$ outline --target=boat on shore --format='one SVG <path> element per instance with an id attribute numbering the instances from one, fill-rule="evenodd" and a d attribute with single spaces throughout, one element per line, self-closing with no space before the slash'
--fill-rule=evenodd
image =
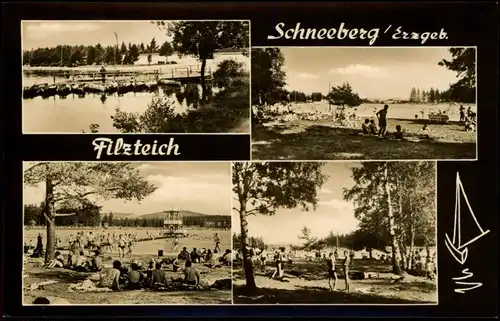
<path id="1" fill-rule="evenodd" d="M 158 85 L 164 86 L 177 87 L 179 88 L 182 87 L 182 83 L 179 81 L 163 78 L 162 78 L 158 80 Z"/>
<path id="2" fill-rule="evenodd" d="M 160 87 L 168 91 L 174 91 L 182 89 L 182 82 L 168 79 L 161 79 L 157 81 L 143 81 L 129 80 L 122 82 L 114 81 L 116 80 L 105 82 L 66 82 L 54 84 L 43 83 L 30 86 L 25 86 L 23 89 L 23 99 L 32 99 L 39 96 L 46 98 L 57 95 L 60 97 L 66 97 L 71 94 L 79 95 L 77 97 L 84 97 L 86 93 L 109 94 L 117 93 L 119 95 L 131 92 L 154 92 Z"/>

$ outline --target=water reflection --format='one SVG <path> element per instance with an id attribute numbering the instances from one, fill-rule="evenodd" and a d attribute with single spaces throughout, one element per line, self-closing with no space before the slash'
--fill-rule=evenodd
<path id="1" fill-rule="evenodd" d="M 117 129 L 113 127 L 112 117 L 115 113 L 115 109 L 119 107 L 123 112 L 143 113 L 151 102 L 154 96 L 164 97 L 172 102 L 174 106 L 174 111 L 180 114 L 198 108 L 202 93 L 200 84 L 186 84 L 179 87 L 160 86 L 150 91 L 120 94 L 116 93 L 111 94 L 89 93 L 72 93 L 65 97 L 57 96 L 36 97 L 31 99 L 23 99 L 23 132 L 77 133 L 88 132 L 90 124 L 97 124 L 100 133 L 118 133 Z M 48 80 L 41 77 L 25 77 L 25 85 L 45 83 L 53 83 L 52 79 Z M 29 78 L 37 78 L 27 80 Z"/>

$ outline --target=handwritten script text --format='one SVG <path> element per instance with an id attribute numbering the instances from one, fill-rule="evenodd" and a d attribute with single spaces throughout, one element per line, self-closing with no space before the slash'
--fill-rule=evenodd
<path id="1" fill-rule="evenodd" d="M 292 27 L 287 28 L 284 22 L 280 22 L 275 25 L 275 35 L 267 35 L 268 40 L 286 39 L 299 40 L 322 40 L 326 39 L 331 40 L 335 39 L 340 40 L 348 39 L 353 40 L 359 39 L 364 40 L 368 40 L 369 45 L 373 45 L 382 34 L 389 34 L 393 40 L 418 40 L 422 45 L 430 40 L 438 40 L 448 39 L 448 36 L 444 29 L 433 31 L 418 32 L 405 30 L 402 26 L 393 27 L 392 25 L 387 26 L 381 34 L 381 28 L 373 28 L 369 29 L 359 28 L 347 28 L 344 22 L 340 23 L 339 28 L 303 28 L 299 21 Z"/>
<path id="2" fill-rule="evenodd" d="M 126 143 L 123 138 L 119 138 L 115 141 L 109 138 L 96 138 L 92 143 L 96 152 L 97 152 L 96 159 L 100 159 L 103 154 L 110 156 L 117 156 L 122 155 L 133 156 L 131 155 L 140 156 L 147 156 L 151 155 L 156 156 L 180 155 L 179 149 L 179 145 L 174 143 L 174 138 L 171 137 L 168 144 L 158 144 L 157 140 L 150 144 L 141 143 L 140 139 L 133 143 L 134 144 Z"/>

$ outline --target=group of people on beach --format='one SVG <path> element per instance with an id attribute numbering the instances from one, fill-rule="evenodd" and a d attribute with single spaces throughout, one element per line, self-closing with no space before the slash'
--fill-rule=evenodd
<path id="1" fill-rule="evenodd" d="M 185 246 L 175 258 L 160 258 L 160 252 L 157 260 L 153 257 L 147 265 L 134 259 L 128 267 L 122 265 L 126 246 L 131 246 L 137 237 L 131 234 L 121 234 L 117 236 L 113 233 L 108 233 L 105 237 L 93 235 L 93 233 L 78 232 L 75 236 L 71 235 L 68 237 L 69 251 L 66 259 L 60 251 L 56 251 L 53 259 L 44 265 L 48 268 L 67 268 L 77 272 L 91 273 L 98 272 L 99 276 L 98 286 L 115 290 L 149 288 L 156 288 L 166 286 L 170 282 L 198 286 L 200 282 L 200 274 L 193 264 L 200 263 L 207 267 L 212 268 L 223 265 L 232 266 L 232 254 L 230 249 L 226 250 L 224 254 L 220 255 L 220 237 L 215 233 L 214 240 L 214 250 L 193 248 L 190 253 Z M 116 246 L 119 250 L 121 260 L 115 260 L 110 268 L 104 268 L 103 259 L 101 250 L 103 245 L 110 249 Z M 166 278 L 166 266 L 171 266 L 173 272 L 183 273 L 184 278 Z M 40 233 L 37 238 L 37 247 L 34 252 L 42 258 L 43 250 L 42 237 Z M 176 237 L 174 242 L 178 247 L 178 241 Z"/>
<path id="2" fill-rule="evenodd" d="M 128 233 L 118 234 L 118 236 L 115 232 L 111 233 L 93 234 L 93 232 L 86 232 L 77 232 L 76 236 L 70 234 L 67 239 L 67 244 L 68 242 L 70 252 L 75 253 L 87 249 L 91 251 L 97 248 L 102 249 L 103 253 L 111 255 L 115 251 L 119 254 L 119 258 L 123 260 L 126 255 L 132 256 L 132 248 L 137 239 L 137 234 Z"/>
<path id="3" fill-rule="evenodd" d="M 337 272 L 339 270 L 338 265 L 341 264 L 346 284 L 346 291 L 350 290 L 349 266 L 354 258 L 354 252 L 345 250 L 344 253 L 344 257 L 340 260 L 337 249 L 333 252 L 329 253 L 328 258 L 326 254 L 319 251 L 308 253 L 307 254 L 311 261 L 314 259 L 318 262 L 326 262 L 328 275 L 328 282 L 330 290 L 333 291 L 336 289 L 336 284 L 338 279 Z M 256 258 L 262 272 L 266 272 L 267 261 L 270 255 L 273 257 L 275 270 L 269 276 L 273 279 L 283 280 L 285 264 L 292 265 L 295 256 L 290 252 L 286 253 L 286 248 L 282 247 L 278 250 L 274 250 L 269 253 L 263 249 L 255 250 L 250 248 L 250 256 Z M 239 256 L 236 258 L 242 260 Z"/>
<path id="4" fill-rule="evenodd" d="M 465 130 L 468 131 L 475 131 L 476 129 L 476 113 L 472 111 L 471 107 L 469 106 L 466 111 L 462 104 L 459 108 L 460 117 L 459 122 L 465 126 Z"/>
<path id="5" fill-rule="evenodd" d="M 334 252 L 330 252 L 327 260 L 328 276 L 328 282 L 330 291 L 336 291 L 336 284 L 338 279 L 337 270 L 337 262 L 340 262 L 343 270 L 345 282 L 345 290 L 350 292 L 350 283 L 349 270 L 349 266 L 355 256 L 348 252 L 350 251 L 344 250 L 344 258 L 341 260 L 339 259 L 337 250 Z M 331 284 L 333 279 L 333 285 Z"/>
<path id="6" fill-rule="evenodd" d="M 190 253 L 185 246 L 177 256 L 177 260 L 190 261 L 197 263 L 202 263 L 206 266 L 211 268 L 219 265 L 223 265 L 230 266 L 232 261 L 232 251 L 228 249 L 222 254 L 216 249 L 212 250 L 203 248 L 204 249 L 200 249 L 194 248 Z M 176 265 L 175 262 L 172 264 Z"/>
<path id="7" fill-rule="evenodd" d="M 201 251 L 193 248 L 192 252 L 188 252 L 185 246 L 180 253 L 174 258 L 151 258 L 147 266 L 138 260 L 133 260 L 128 269 L 123 267 L 120 261 L 114 261 L 112 269 L 107 271 L 105 277 L 101 277 L 100 287 L 108 287 L 114 290 L 129 289 L 138 289 L 145 288 L 160 289 L 175 284 L 199 287 L 201 284 L 201 274 L 193 264 L 201 263 L 205 266 L 211 268 L 224 265 L 231 266 L 231 250 L 226 250 L 223 256 L 218 256 L 218 252 L 215 249 L 213 254 L 210 249 Z M 170 266 L 173 273 L 182 273 L 183 277 L 168 276 Z"/>
<path id="8" fill-rule="evenodd" d="M 386 137 L 387 131 L 387 117 L 389 106 L 386 104 L 384 107 L 376 112 L 375 115 L 378 121 L 378 128 L 374 119 L 365 119 L 361 126 L 362 134 L 367 135 L 375 135 L 381 138 Z M 403 139 L 403 131 L 402 126 L 398 124 L 395 128 L 394 137 L 396 139 Z"/>
<path id="9" fill-rule="evenodd" d="M 107 269 L 101 270 L 99 283 L 99 287 L 109 288 L 113 290 L 118 291 L 126 289 L 131 290 L 135 290 L 144 288 L 157 289 L 167 286 L 171 283 L 175 283 L 188 285 L 199 286 L 201 281 L 201 274 L 193 265 L 191 261 L 186 260 L 183 267 L 181 268 L 166 259 L 159 260 L 152 258 L 150 262 L 146 265 L 137 260 L 133 260 L 131 264 L 127 267 L 123 265 L 121 261 L 116 260 L 112 263 L 112 267 Z M 173 266 L 172 272 L 179 272 L 184 276 L 175 278 L 172 274 L 169 278 L 168 270 L 168 266 Z"/>

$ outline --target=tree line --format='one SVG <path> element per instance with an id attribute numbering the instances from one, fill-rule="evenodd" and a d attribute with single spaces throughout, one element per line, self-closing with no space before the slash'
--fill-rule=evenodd
<path id="1" fill-rule="evenodd" d="M 291 246 L 291 248 L 298 250 L 310 250 L 317 251 L 335 247 L 351 249 L 355 251 L 367 250 L 368 251 L 375 249 L 382 251 L 385 251 L 387 246 L 391 245 L 390 239 L 386 237 L 380 237 L 375 231 L 364 228 L 356 230 L 350 233 L 342 234 L 338 234 L 331 231 L 329 233 L 326 237 L 320 238 L 312 236 L 310 229 L 306 226 L 304 226 L 299 237 L 304 243 L 300 246 Z M 424 247 L 427 245 L 424 236 L 420 235 L 416 235 L 414 239 L 413 247 Z"/>
<path id="2" fill-rule="evenodd" d="M 413 87 L 410 92 L 409 101 L 411 103 L 437 103 L 445 100 L 446 92 L 441 93 L 438 89 L 431 88 L 427 91 L 423 89 Z"/>
<path id="3" fill-rule="evenodd" d="M 174 50 L 171 43 L 166 41 L 159 47 L 154 37 L 148 44 L 141 43 L 139 44 L 126 44 L 122 41 L 121 46 L 104 46 L 99 43 L 95 45 L 86 46 L 80 45 L 75 46 L 65 45 L 60 45 L 53 47 L 39 48 L 23 52 L 23 64 L 33 66 L 63 66 L 68 67 L 82 65 L 118 64 L 119 65 L 133 65 L 139 58 L 139 54 L 148 54 L 148 62 L 151 63 L 151 54 L 157 53 L 161 56 L 167 57 L 173 54 Z"/>
<path id="4" fill-rule="evenodd" d="M 255 249 L 262 249 L 267 250 L 268 246 L 264 241 L 262 237 L 248 237 L 248 246 Z M 241 234 L 237 233 L 233 233 L 232 239 L 232 243 L 233 249 L 241 249 Z"/>
<path id="5" fill-rule="evenodd" d="M 251 51 L 252 59 L 251 72 L 252 82 L 252 104 L 262 106 L 272 105 L 279 102 L 295 101 L 291 94 L 284 89 L 286 85 L 286 74 L 283 69 L 285 62 L 285 58 L 280 48 L 253 48 Z M 443 66 L 452 71 L 456 72 L 459 79 L 456 83 L 450 85 L 449 89 L 442 92 L 433 88 L 426 90 L 421 90 L 418 88 L 412 88 L 410 93 L 409 102 L 413 103 L 434 102 L 444 101 L 449 102 L 475 103 L 476 89 L 476 73 L 475 48 L 450 48 L 449 51 L 452 56 L 451 60 L 440 60 L 437 65 Z M 343 85 L 331 88 L 327 96 L 322 98 L 328 98 L 333 104 L 341 106 L 358 106 L 362 101 L 357 94 L 353 92 L 349 85 L 345 83 Z M 311 98 L 298 94 L 298 102 L 303 102 L 307 101 Z"/>
<path id="6" fill-rule="evenodd" d="M 302 241 L 302 245 L 289 244 L 289 248 L 292 250 L 319 251 L 329 248 L 339 247 L 351 249 L 355 251 L 365 250 L 369 251 L 375 249 L 385 251 L 387 246 L 391 246 L 391 241 L 387 238 L 379 237 L 374 231 L 366 229 L 358 229 L 350 233 L 340 234 L 330 231 L 328 235 L 322 238 L 314 237 L 310 229 L 305 225 L 301 230 L 301 234 L 297 237 Z M 268 250 L 270 245 L 266 243 L 262 237 L 248 237 L 248 247 Z M 413 247 L 425 247 L 427 244 L 423 235 L 415 235 Z M 237 233 L 233 233 L 233 248 L 237 249 L 241 249 L 241 234 Z"/>
<path id="7" fill-rule="evenodd" d="M 440 91 L 439 89 L 435 89 L 431 87 L 429 90 L 421 89 L 417 87 L 413 87 L 410 92 L 409 98 L 408 102 L 413 104 L 426 103 L 439 103 L 444 102 L 446 103 L 460 101 L 458 102 L 471 103 L 475 101 L 475 96 L 473 100 L 466 98 L 458 98 L 452 90 L 451 88 L 444 91 Z"/>
<path id="8" fill-rule="evenodd" d="M 137 218 L 117 217 L 112 213 L 101 213 L 101 207 L 93 204 L 88 204 L 80 208 L 61 208 L 56 210 L 55 222 L 57 226 L 63 226 L 67 227 L 74 226 L 97 227 L 111 226 L 122 227 L 148 227 L 159 228 L 163 227 L 163 218 L 158 217 L 154 218 Z M 191 226 L 229 228 L 231 227 L 231 220 L 230 216 L 217 215 L 209 216 L 186 216 L 181 219 L 184 226 Z M 40 205 L 30 204 L 24 206 L 24 225 L 35 225 L 39 226 L 45 224 L 45 219 L 43 215 L 43 208 L 44 204 L 43 201 Z"/>

